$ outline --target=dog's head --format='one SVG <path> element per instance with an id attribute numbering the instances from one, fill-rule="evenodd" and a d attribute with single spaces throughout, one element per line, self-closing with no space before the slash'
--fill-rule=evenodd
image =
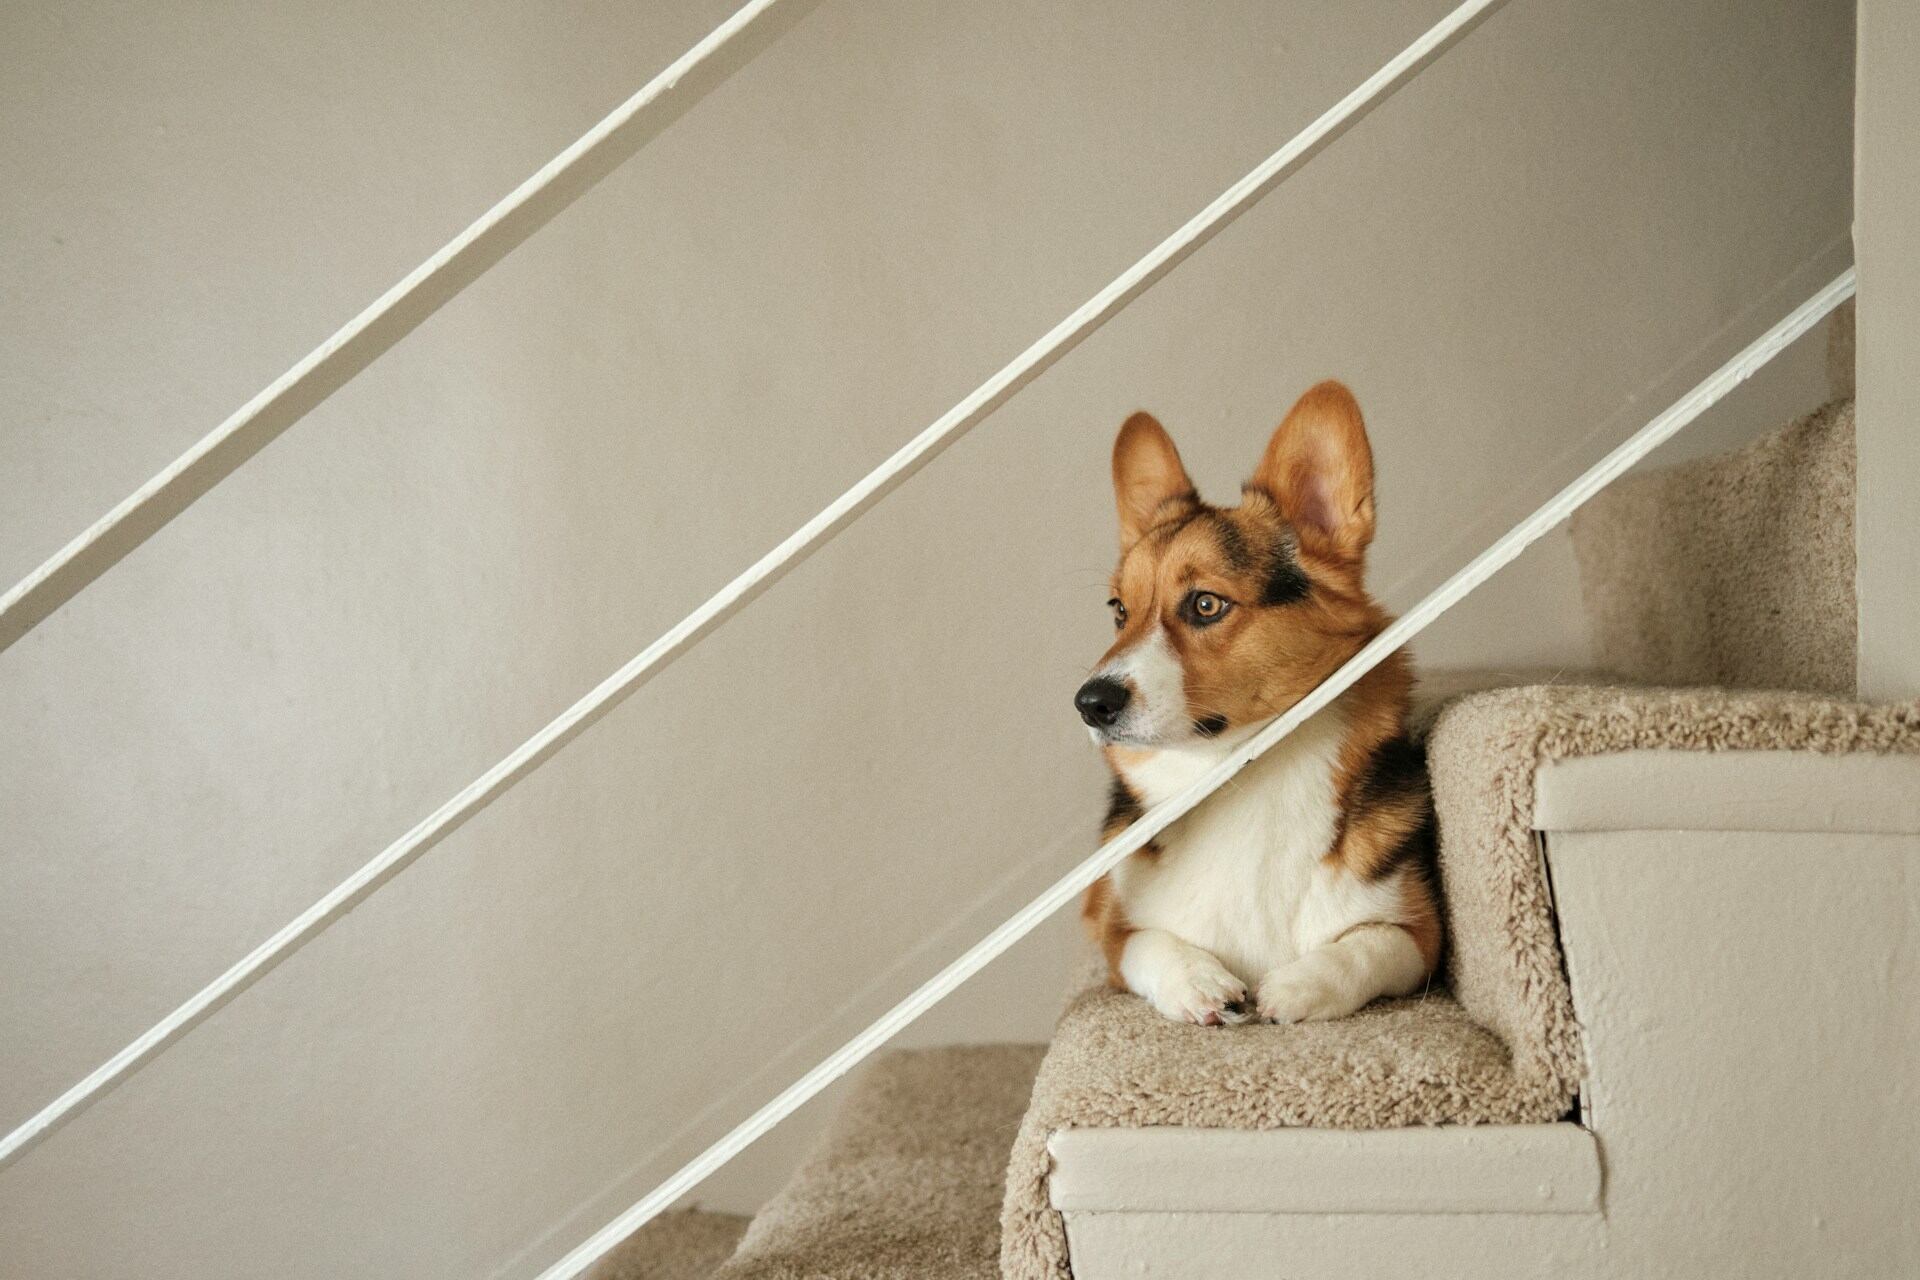
<path id="1" fill-rule="evenodd" d="M 1329 380 L 1307 391 L 1279 425 L 1236 508 L 1216 508 L 1200 501 L 1166 430 L 1145 412 L 1129 417 L 1116 438 L 1112 462 L 1122 550 L 1109 601 L 1118 635 L 1074 700 L 1098 744 L 1125 747 L 1159 747 L 1212 738 L 1259 724 L 1289 708 L 1383 628 L 1387 618 L 1364 592 L 1364 554 L 1374 532 L 1373 466 L 1359 406 L 1345 386 Z"/>

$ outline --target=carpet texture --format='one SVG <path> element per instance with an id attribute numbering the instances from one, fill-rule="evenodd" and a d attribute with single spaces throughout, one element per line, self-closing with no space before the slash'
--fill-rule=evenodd
<path id="1" fill-rule="evenodd" d="M 1021 1278 L 1070 1277 L 1063 1220 L 1049 1205 L 1047 1140 L 1060 1128 L 1171 1125 L 1249 1129 L 1291 1127 L 1379 1128 L 1444 1123 L 1504 1123 L 1552 1120 L 1566 1111 L 1567 1098 L 1537 1089 L 1528 1093 L 1515 1079 L 1504 1044 L 1465 1015 L 1456 1001 L 1437 989 L 1422 998 L 1380 1002 L 1347 1019 L 1290 1026 L 1200 1027 L 1166 1020 L 1137 997 L 1108 989 L 1103 982 L 1073 1000 L 1055 1033 L 1009 1161 L 1002 1225 L 1001 1275 Z"/>
<path id="2" fill-rule="evenodd" d="M 1452 993 L 1378 1004 L 1347 1021 L 1291 1027 L 1198 1028 L 1162 1020 L 1136 998 L 1096 987 L 1074 999 L 1056 1030 L 1010 1159 L 1002 1221 L 1002 1272 L 1018 1280 L 1071 1276 L 1063 1224 L 1047 1203 L 1048 1138 L 1056 1128 L 1169 1124 L 1258 1129 L 1308 1125 L 1355 1128 L 1452 1123 L 1545 1122 L 1566 1114 L 1580 1080 L 1582 1051 L 1532 831 L 1533 775 L 1542 762 L 1629 749 L 1920 752 L 1920 704 L 1873 708 L 1801 694 L 1548 685 L 1469 694 L 1442 710 L 1428 743 L 1441 835 L 1440 867 L 1450 930 L 1447 974 Z"/>
<path id="3" fill-rule="evenodd" d="M 1852 400 L 1839 400 L 1735 452 L 1622 479 L 1573 516 L 1571 532 L 1597 665 L 1630 680 L 1670 686 L 1691 685 L 1812 690 L 1848 696 L 1855 690 L 1854 413 Z"/>
<path id="4" fill-rule="evenodd" d="M 990 1045 L 890 1052 L 864 1067 L 830 1130 L 786 1187 L 759 1213 L 732 1258 L 714 1274 L 718 1280 L 988 1280 L 999 1275 L 999 1214 L 1010 1145 L 1028 1100 L 1044 1047 L 1035 1045 Z"/>
<path id="5" fill-rule="evenodd" d="M 587 1280 L 706 1280 L 730 1256 L 749 1224 L 745 1216 L 690 1209 L 664 1213 L 641 1227 L 587 1273 Z"/>

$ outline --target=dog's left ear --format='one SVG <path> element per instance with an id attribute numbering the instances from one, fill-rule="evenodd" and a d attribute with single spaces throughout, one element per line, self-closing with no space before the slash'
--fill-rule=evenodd
<path id="1" fill-rule="evenodd" d="M 1330 380 L 1315 385 L 1299 399 L 1276 430 L 1252 480 L 1279 504 L 1281 511 L 1308 549 L 1344 559 L 1358 559 L 1372 539 L 1375 525 L 1372 456 L 1358 402 L 1344 384 Z"/>

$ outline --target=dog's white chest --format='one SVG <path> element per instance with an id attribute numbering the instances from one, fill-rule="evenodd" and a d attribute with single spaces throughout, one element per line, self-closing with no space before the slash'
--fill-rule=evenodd
<path id="1" fill-rule="evenodd" d="M 1336 834 L 1338 815 L 1335 776 L 1345 723 L 1337 704 L 1315 716 L 1159 837 L 1159 855 L 1135 855 L 1114 871 L 1114 884 L 1129 925 L 1164 930 L 1213 953 L 1235 976 L 1252 986 L 1265 974 L 1348 927 L 1355 910 L 1365 913 L 1372 905 L 1350 901 L 1359 885 L 1323 863 Z M 1199 777 L 1225 757 L 1238 742 L 1217 742 L 1194 748 L 1164 750 L 1125 771 L 1128 781 L 1147 804 L 1157 803 Z"/>

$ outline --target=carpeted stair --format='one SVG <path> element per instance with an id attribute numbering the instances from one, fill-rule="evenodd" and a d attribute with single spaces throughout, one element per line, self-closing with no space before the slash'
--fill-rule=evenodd
<path id="1" fill-rule="evenodd" d="M 987 1045 L 887 1053 L 866 1066 L 827 1135 L 785 1188 L 757 1215 L 733 1257 L 714 1273 L 724 1280 L 809 1280 L 816 1277 L 859 1277 L 863 1280 L 988 1280 L 999 1273 L 999 1215 L 1009 1149 L 1027 1103 L 1044 1048 L 1030 1045 Z"/>
<path id="2" fill-rule="evenodd" d="M 1571 527 L 1589 625 L 1600 667 L 1662 685 L 1802 689 L 1849 695 L 1855 687 L 1856 620 L 1853 505 L 1854 483 L 1853 401 L 1841 399 L 1736 452 L 1623 479 L 1575 514 Z"/>
<path id="3" fill-rule="evenodd" d="M 692 1209 L 664 1213 L 639 1229 L 593 1268 L 586 1280 L 705 1280 L 732 1254 L 750 1221 L 746 1216 Z"/>
<path id="4" fill-rule="evenodd" d="M 1644 684 L 1792 689 L 1851 696 L 1855 689 L 1856 626 L 1854 520 L 1853 303 L 1836 310 L 1828 329 L 1827 372 L 1832 400 L 1822 408 L 1731 453 L 1625 477 L 1576 512 L 1569 526 L 1580 574 L 1583 602 L 1599 668 Z"/>

